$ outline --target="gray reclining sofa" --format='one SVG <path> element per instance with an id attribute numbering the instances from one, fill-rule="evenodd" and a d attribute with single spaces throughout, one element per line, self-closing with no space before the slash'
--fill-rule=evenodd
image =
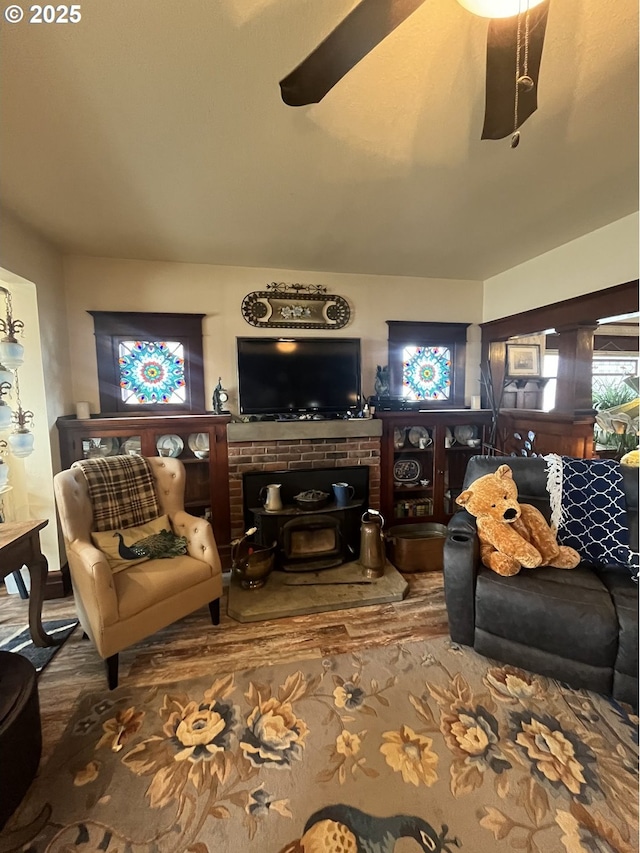
<path id="1" fill-rule="evenodd" d="M 484 567 L 480 560 L 475 518 L 461 509 L 450 520 L 444 548 L 444 579 L 450 634 L 453 641 L 472 647 L 484 656 L 557 679 L 575 688 L 586 688 L 638 707 L 638 586 L 626 567 L 582 564 L 572 571 L 551 568 L 523 569 L 515 576 L 505 578 Z M 549 497 L 546 487 L 546 461 L 541 458 L 475 456 L 470 459 L 465 476 L 464 488 L 483 475 L 494 472 L 502 463 L 512 468 L 521 503 L 534 504 L 550 519 Z M 629 546 L 638 551 L 638 470 L 622 465 L 629 526 Z"/>

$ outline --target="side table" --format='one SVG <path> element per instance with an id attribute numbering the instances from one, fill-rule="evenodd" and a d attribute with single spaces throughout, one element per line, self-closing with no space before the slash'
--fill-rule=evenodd
<path id="1" fill-rule="evenodd" d="M 47 519 L 0 523 L 0 580 L 26 566 L 30 574 L 31 586 L 29 601 L 29 627 L 34 646 L 45 647 L 61 644 L 62 639 L 54 638 L 45 633 L 41 619 L 48 566 L 47 561 L 41 550 L 39 533 L 48 523 Z"/>

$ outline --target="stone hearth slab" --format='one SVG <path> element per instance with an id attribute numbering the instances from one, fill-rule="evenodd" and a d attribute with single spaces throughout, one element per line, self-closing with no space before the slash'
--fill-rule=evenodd
<path id="1" fill-rule="evenodd" d="M 317 572 L 295 572 L 273 571 L 263 588 L 244 590 L 232 572 L 228 595 L 228 615 L 240 622 L 250 622 L 392 602 L 404 599 L 408 590 L 408 583 L 396 569 L 387 561 L 383 577 L 366 584 L 354 582 L 364 580 L 361 565 L 356 562 L 350 562 L 336 568 Z M 317 579 L 317 584 L 298 583 Z M 341 582 L 331 584 L 326 581 Z"/>

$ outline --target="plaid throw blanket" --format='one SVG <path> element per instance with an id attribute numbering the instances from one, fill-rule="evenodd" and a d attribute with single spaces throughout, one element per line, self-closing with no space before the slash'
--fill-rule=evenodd
<path id="1" fill-rule="evenodd" d="M 93 506 L 94 530 L 98 532 L 138 526 L 157 518 L 160 514 L 160 510 L 149 463 L 144 457 L 132 456 L 115 456 L 75 461 L 71 467 L 78 467 L 82 470 L 87 481 L 89 494 Z"/>
<path id="2" fill-rule="evenodd" d="M 548 477 L 547 486 L 550 496 L 551 514 L 551 525 L 557 532 L 559 544 L 573 547 L 587 563 L 606 566 L 622 566 L 628 569 L 637 582 L 638 572 L 638 554 L 630 550 L 629 543 L 629 531 L 626 501 L 620 464 L 614 460 L 578 459 L 551 454 L 545 456 Z"/>

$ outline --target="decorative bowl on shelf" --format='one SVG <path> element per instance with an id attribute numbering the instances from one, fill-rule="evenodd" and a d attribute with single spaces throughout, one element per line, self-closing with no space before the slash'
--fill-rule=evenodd
<path id="1" fill-rule="evenodd" d="M 205 452 L 208 457 L 209 449 L 209 435 L 206 433 L 194 433 L 189 435 L 188 440 L 188 448 L 199 458 L 207 458 L 204 456 L 199 455 Z"/>
<path id="2" fill-rule="evenodd" d="M 328 493 L 318 490 L 310 490 L 300 493 L 292 498 L 301 509 L 308 510 L 314 510 L 323 507 L 327 502 L 330 496 Z"/>
<path id="3" fill-rule="evenodd" d="M 454 428 L 454 436 L 456 441 L 460 444 L 466 444 L 468 440 L 476 438 L 477 436 L 475 427 L 471 425 L 459 425 Z"/>
<path id="4" fill-rule="evenodd" d="M 141 456 L 141 440 L 139 436 L 133 436 L 124 441 L 122 448 L 125 455 L 134 455 Z"/>
<path id="5" fill-rule="evenodd" d="M 416 482 L 421 476 L 421 466 L 419 460 L 412 458 L 401 458 L 396 461 L 394 465 L 393 472 L 394 480 L 398 481 L 405 485 Z"/>
<path id="6" fill-rule="evenodd" d="M 84 458 L 96 458 L 105 457 L 108 455 L 106 447 L 103 444 L 101 438 L 94 438 L 89 441 L 88 446 L 84 453 Z"/>
<path id="7" fill-rule="evenodd" d="M 159 455 L 162 456 L 175 458 L 179 457 L 184 448 L 184 444 L 180 436 L 173 434 L 160 435 L 156 443 L 156 447 Z"/>
<path id="8" fill-rule="evenodd" d="M 394 445 L 395 449 L 401 449 L 405 445 L 407 434 L 408 427 L 401 428 L 397 426 L 394 430 Z"/>
<path id="9" fill-rule="evenodd" d="M 408 439 L 411 445 L 418 448 L 425 449 L 432 444 L 432 439 L 430 433 L 426 428 L 420 426 L 409 428 Z"/>
<path id="10" fill-rule="evenodd" d="M 119 455 L 120 451 L 120 443 L 118 439 L 114 437 L 107 437 L 105 438 L 96 438 L 92 439 L 92 443 L 97 442 L 101 449 L 101 453 L 98 455 L 109 456 Z"/>

